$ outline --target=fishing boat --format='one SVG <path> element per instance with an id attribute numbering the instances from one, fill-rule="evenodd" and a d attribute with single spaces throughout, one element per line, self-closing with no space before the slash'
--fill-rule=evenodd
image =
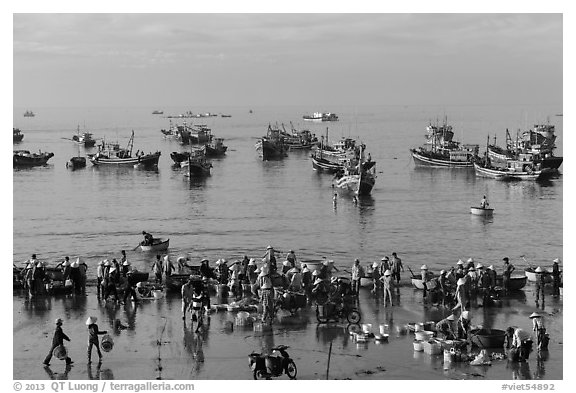
<path id="1" fill-rule="evenodd" d="M 165 113 L 164 112 L 160 110 L 155 110 L 151 113 L 155 115 L 161 114 Z"/>
<path id="2" fill-rule="evenodd" d="M 375 162 L 370 160 L 365 162 L 364 155 L 365 145 L 360 145 L 360 156 L 359 160 L 349 159 L 345 165 L 343 174 L 335 179 L 334 184 L 335 187 L 340 190 L 345 190 L 353 193 L 356 195 L 368 195 L 370 194 L 375 183 L 376 176 L 375 171 Z"/>
<path id="3" fill-rule="evenodd" d="M 231 115 L 227 114 L 221 114 L 221 117 L 224 118 L 228 118 L 233 117 Z"/>
<path id="4" fill-rule="evenodd" d="M 291 132 L 287 132 L 283 123 L 281 132 L 285 142 L 289 150 L 301 150 L 310 149 L 317 144 L 318 140 L 316 136 L 306 129 L 302 130 L 298 130 L 294 128 L 292 122 L 290 122 L 291 128 Z"/>
<path id="5" fill-rule="evenodd" d="M 170 154 L 171 159 L 175 162 L 174 163 L 180 166 L 181 163 L 188 160 L 190 153 L 189 151 L 181 152 L 177 152 L 175 151 Z"/>
<path id="6" fill-rule="evenodd" d="M 287 156 L 287 147 L 284 142 L 284 138 L 282 136 L 280 131 L 277 127 L 274 128 L 269 124 L 266 136 L 260 138 L 255 147 L 263 161 L 274 160 L 282 159 Z"/>
<path id="7" fill-rule="evenodd" d="M 554 156 L 555 142 L 556 138 L 554 125 L 546 124 L 538 124 L 534 125 L 533 129 L 523 132 L 517 131 L 515 140 L 511 137 L 508 129 L 506 129 L 506 149 L 496 145 L 496 135 L 494 138 L 494 143 L 488 146 L 488 154 L 491 160 L 496 163 L 500 162 L 504 163 L 509 160 L 520 160 L 519 154 L 523 154 L 523 159 L 530 159 L 536 164 L 540 164 L 540 167 L 544 169 L 548 168 L 557 173 L 563 161 L 563 157 Z"/>
<path id="8" fill-rule="evenodd" d="M 28 110 L 26 110 L 23 115 L 25 117 L 34 117 L 35 115 L 32 111 Z"/>
<path id="9" fill-rule="evenodd" d="M 511 275 L 509 279 L 508 285 L 508 289 L 514 291 L 524 288 L 528 280 L 528 277 L 524 275 Z M 500 275 L 496 277 L 496 285 L 499 286 L 503 286 L 503 279 L 502 275 Z"/>
<path id="10" fill-rule="evenodd" d="M 538 275 L 539 273 L 536 273 L 534 268 L 533 267 L 529 267 L 524 270 L 527 280 L 531 282 L 536 282 L 538 279 Z M 553 282 L 553 278 L 550 272 L 549 272 L 544 268 L 542 273 L 539 274 L 544 274 L 544 281 L 545 283 L 549 283 Z"/>
<path id="11" fill-rule="evenodd" d="M 227 146 L 225 146 L 223 142 L 225 140 L 222 138 L 214 138 L 212 142 L 205 144 L 205 153 L 207 157 L 219 157 L 225 154 L 227 150 Z"/>
<path id="12" fill-rule="evenodd" d="M 149 245 L 146 245 L 140 244 L 140 247 L 142 251 L 164 251 L 168 249 L 169 245 L 169 240 L 171 239 L 156 238 L 154 239 L 153 240 L 153 244 Z"/>
<path id="13" fill-rule="evenodd" d="M 66 164 L 66 168 L 70 168 L 72 170 L 80 169 L 86 167 L 87 164 L 86 157 L 76 156 L 71 158 L 70 159 Z"/>
<path id="14" fill-rule="evenodd" d="M 206 160 L 205 149 L 203 148 L 197 148 L 191 150 L 187 161 L 183 161 L 180 163 L 182 167 L 188 167 L 188 177 L 202 177 L 210 175 L 210 170 L 212 167 L 211 163 Z"/>
<path id="15" fill-rule="evenodd" d="M 333 144 L 328 143 L 328 127 L 326 130 L 326 136 L 321 136 L 321 139 L 318 145 L 311 154 L 312 164 L 314 170 L 332 173 L 336 173 L 344 170 L 346 164 L 349 160 L 358 159 L 360 151 L 359 146 L 356 146 L 356 141 L 350 138 L 343 138 L 339 141 Z"/>
<path id="16" fill-rule="evenodd" d="M 16 128 L 13 128 L 13 143 L 19 142 L 23 140 L 24 134 L 22 134 L 20 129 Z"/>
<path id="17" fill-rule="evenodd" d="M 316 112 L 311 115 L 305 115 L 304 114 L 303 119 L 307 121 L 315 121 L 319 122 L 330 121 L 338 121 L 338 117 L 335 113 L 327 112 Z"/>
<path id="18" fill-rule="evenodd" d="M 203 124 L 199 124 L 193 126 L 189 128 L 190 133 L 189 137 L 190 143 L 195 144 L 199 144 L 210 143 L 213 137 L 210 128 Z"/>
<path id="19" fill-rule="evenodd" d="M 97 153 L 89 156 L 91 163 L 96 166 L 119 166 L 150 167 L 157 167 L 161 152 L 159 151 L 147 154 L 137 151 L 136 156 L 132 156 L 134 137 L 134 132 L 133 130 L 126 149 L 121 149 L 118 144 L 106 144 L 103 140 L 101 145 L 98 146 L 99 149 Z"/>
<path id="20" fill-rule="evenodd" d="M 93 139 L 93 134 L 88 132 L 86 132 L 80 133 L 80 129 L 78 125 L 77 132 L 77 134 L 72 137 L 72 140 L 85 147 L 85 148 L 89 148 L 94 147 L 96 143 L 96 139 Z"/>
<path id="21" fill-rule="evenodd" d="M 13 153 L 13 167 L 28 167 L 41 166 L 46 165 L 49 159 L 54 156 L 54 153 L 48 152 L 31 153 L 30 151 L 26 150 L 15 150 Z"/>
<path id="22" fill-rule="evenodd" d="M 478 216 L 491 217 L 493 214 L 494 209 L 490 208 L 475 207 L 471 207 L 470 210 L 471 214 L 474 215 Z"/>
<path id="23" fill-rule="evenodd" d="M 429 123 L 427 127 L 426 144 L 418 148 L 410 149 L 413 158 L 416 165 L 421 166 L 445 167 L 456 168 L 472 168 L 474 159 L 478 156 L 479 146 L 475 144 L 463 144 L 453 140 L 454 133 L 452 126 L 447 124 L 447 118 L 446 116 L 442 125 Z"/>
<path id="24" fill-rule="evenodd" d="M 416 289 L 423 290 L 424 288 L 424 281 L 416 276 L 412 276 L 411 280 L 412 284 Z M 426 281 L 426 286 L 427 290 L 435 289 L 437 285 L 437 281 L 435 279 L 431 279 Z"/>
<path id="25" fill-rule="evenodd" d="M 472 345 L 482 349 L 485 348 L 502 348 L 504 344 L 506 334 L 504 330 L 494 329 L 474 329 L 470 330 L 469 335 L 469 340 Z"/>

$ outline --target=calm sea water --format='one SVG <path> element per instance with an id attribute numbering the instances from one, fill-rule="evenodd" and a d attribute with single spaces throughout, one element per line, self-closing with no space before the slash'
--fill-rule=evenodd
<path id="1" fill-rule="evenodd" d="M 14 126 L 20 128 L 26 137 L 13 148 L 55 152 L 47 167 L 13 170 L 13 260 L 18 266 L 35 252 L 42 261 L 54 262 L 66 256 L 82 256 L 92 268 L 87 273 L 94 275 L 97 261 L 118 256 L 124 248 L 135 267 L 147 270 L 155 255 L 131 250 L 140 242 L 142 229 L 158 237 L 170 237 L 170 255 L 188 255 L 195 261 L 207 256 L 212 263 L 219 258 L 260 257 L 269 244 L 285 252 L 293 248 L 300 259 L 327 257 L 336 261 L 336 266 L 348 267 L 357 256 L 365 264 L 395 252 L 414 270 L 424 263 L 435 270 L 468 258 L 501 268 L 504 255 L 520 266 L 525 265 L 522 254 L 530 264 L 550 266 L 553 258 L 562 256 L 563 176 L 544 182 L 505 182 L 476 178 L 473 170 L 415 168 L 408 149 L 423 144 L 426 124 L 447 115 L 458 141 L 480 144 L 483 152 L 488 133 L 503 144 L 506 127 L 512 131 L 549 120 L 556 126 L 558 155 L 562 155 L 563 133 L 560 107 L 430 107 L 406 106 L 325 108 L 340 115 L 340 122 L 315 124 L 302 122 L 302 115 L 324 108 L 292 107 L 244 107 L 193 109 L 231 114 L 231 118 L 186 119 L 190 122 L 207 124 L 229 146 L 227 156 L 213 161 L 212 175 L 204 180 L 189 180 L 181 169 L 173 169 L 169 153 L 186 149 L 175 141 L 164 138 L 159 129 L 168 127 L 170 120 L 151 113 L 153 109 L 163 109 L 165 115 L 181 113 L 192 108 L 33 108 L 37 117 L 23 118 L 24 108 L 14 108 Z M 307 127 L 320 136 L 329 126 L 329 139 L 336 140 L 343 136 L 360 137 L 377 164 L 378 177 L 371 196 L 354 205 L 351 198 L 340 196 L 335 207 L 332 202 L 331 175 L 314 172 L 308 152 L 291 152 L 284 161 L 260 162 L 255 149 L 256 138 L 265 134 L 268 123 L 285 123 L 288 129 L 291 120 L 297 128 Z M 88 168 L 72 171 L 65 169 L 66 160 L 78 154 L 78 147 L 70 140 L 78 124 L 98 137 L 125 145 L 133 129 L 135 133 L 134 149 L 162 152 L 157 172 L 127 168 Z M 469 207 L 477 204 L 485 193 L 496 213 L 490 221 L 469 215 Z M 81 148 L 82 154 L 96 151 Z"/>

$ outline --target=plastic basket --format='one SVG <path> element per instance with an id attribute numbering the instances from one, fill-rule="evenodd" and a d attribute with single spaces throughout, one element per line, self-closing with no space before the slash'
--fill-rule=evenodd
<path id="1" fill-rule="evenodd" d="M 100 345 L 103 351 L 108 352 L 112 350 L 114 345 L 114 343 L 112 337 L 109 335 L 105 335 L 102 337 L 101 344 L 102 345 Z"/>
<path id="2" fill-rule="evenodd" d="M 53 351 L 53 356 L 61 360 L 63 360 L 67 358 L 67 350 L 65 346 L 63 345 L 58 345 Z"/>

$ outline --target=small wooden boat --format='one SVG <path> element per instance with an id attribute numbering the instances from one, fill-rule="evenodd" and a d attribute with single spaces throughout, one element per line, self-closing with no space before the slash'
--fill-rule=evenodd
<path id="1" fill-rule="evenodd" d="M 149 168 L 157 167 L 161 152 L 159 151 L 154 153 L 146 154 L 142 153 L 138 154 L 134 157 L 132 155 L 134 136 L 134 132 L 133 130 L 126 149 L 121 149 L 118 144 L 106 144 L 103 142 L 102 146 L 99 146 L 99 150 L 97 154 L 89 155 L 90 160 L 94 166 L 130 166 L 137 167 L 141 166 Z"/>
<path id="2" fill-rule="evenodd" d="M 162 114 L 165 113 L 161 110 L 155 110 L 151 113 L 154 114 Z"/>
<path id="3" fill-rule="evenodd" d="M 471 207 L 470 210 L 471 214 L 473 215 L 489 217 L 493 215 L 493 213 L 494 209 L 490 208 L 475 207 Z"/>
<path id="4" fill-rule="evenodd" d="M 502 348 L 504 344 L 505 336 L 506 334 L 504 330 L 494 329 L 472 329 L 469 334 L 470 341 L 472 345 L 481 348 Z"/>
<path id="5" fill-rule="evenodd" d="M 24 136 L 24 134 L 22 134 L 20 129 L 18 128 L 13 128 L 13 143 L 17 142 L 21 142 Z"/>
<path id="6" fill-rule="evenodd" d="M 140 247 L 142 251 L 164 251 L 168 249 L 169 245 L 169 240 L 171 239 L 156 238 L 158 239 L 153 239 L 153 244 L 151 245 L 142 245 L 141 243 Z"/>
<path id="7" fill-rule="evenodd" d="M 424 281 L 420 278 L 414 277 L 413 276 L 411 280 L 413 285 L 416 289 L 424 290 Z M 430 280 L 426 281 L 427 290 L 429 290 L 433 289 L 437 286 L 437 282 L 434 278 Z"/>
<path id="8" fill-rule="evenodd" d="M 70 168 L 70 169 L 74 170 L 86 167 L 86 157 L 76 156 L 70 159 L 66 164 L 66 168 Z"/>
<path id="9" fill-rule="evenodd" d="M 519 290 L 525 287 L 526 283 L 527 283 L 528 279 L 526 276 L 518 275 L 514 275 L 516 276 L 511 276 L 509 282 L 509 290 Z M 503 277 L 499 275 L 496 279 L 496 285 L 498 286 L 502 286 L 503 284 Z"/>
<path id="10" fill-rule="evenodd" d="M 537 277 L 538 273 L 536 273 L 534 268 L 533 267 L 529 267 L 524 270 L 525 271 L 525 275 L 528 281 L 535 282 L 537 281 Z M 553 278 L 550 272 L 549 272 L 544 268 L 542 273 L 539 273 L 544 275 L 544 279 L 545 283 L 551 283 L 553 280 Z"/>
<path id="11" fill-rule="evenodd" d="M 54 156 L 54 153 L 48 152 L 31 153 L 30 151 L 26 150 L 17 150 L 13 152 L 13 167 L 26 167 L 41 166 L 46 165 L 49 159 Z"/>

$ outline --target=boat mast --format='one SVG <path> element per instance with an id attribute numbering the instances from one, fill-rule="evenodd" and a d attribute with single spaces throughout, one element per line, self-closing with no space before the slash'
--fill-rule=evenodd
<path id="1" fill-rule="evenodd" d="M 127 146 L 127 150 L 129 151 L 129 155 L 131 158 L 132 154 L 133 145 L 134 135 L 134 130 L 132 130 L 131 138 L 130 139 Z"/>

